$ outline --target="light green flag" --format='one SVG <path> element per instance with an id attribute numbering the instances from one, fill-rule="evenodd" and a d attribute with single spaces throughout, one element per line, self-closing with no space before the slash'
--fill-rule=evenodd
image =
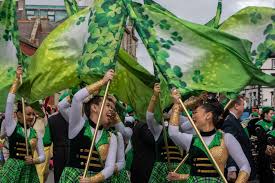
<path id="1" fill-rule="evenodd" d="M 92 5 L 80 11 L 76 14 L 70 17 L 49 34 L 40 46 L 31 60 L 28 69 L 27 77 L 24 81 L 24 85 L 20 88 L 20 92 L 33 101 L 46 97 L 64 89 L 78 85 L 82 80 L 89 84 L 98 77 L 103 75 L 107 70 L 114 67 L 115 56 L 119 48 L 124 29 L 126 17 L 125 9 L 122 8 L 122 0 L 108 0 L 96 0 Z"/>
<path id="2" fill-rule="evenodd" d="M 64 2 L 67 14 L 68 14 L 68 16 L 74 15 L 75 13 L 79 12 L 79 8 L 77 2 L 74 0 L 64 0 Z"/>
<path id="3" fill-rule="evenodd" d="M 15 77 L 16 68 L 19 62 L 22 64 L 22 55 L 19 46 L 19 39 L 18 28 L 16 18 L 16 0 L 4 0 L 1 5 L 0 10 L 0 112 L 3 112 L 5 109 L 5 105 L 8 92 L 10 88 Z"/>
<path id="4" fill-rule="evenodd" d="M 271 86 L 275 86 L 275 78 L 262 72 L 253 65 L 251 59 L 249 51 L 251 44 L 247 41 L 226 33 L 206 26 L 193 23 L 177 18 L 164 10 L 164 8 L 159 8 L 160 5 L 152 3 L 143 5 L 136 3 L 131 3 L 125 0 L 129 12 L 131 17 L 135 23 L 135 27 L 144 43 L 153 60 L 154 64 L 168 82 L 170 87 L 177 87 L 183 94 L 187 94 L 196 90 L 203 90 L 211 92 L 238 92 L 249 84 L 255 84 Z"/>
<path id="5" fill-rule="evenodd" d="M 253 58 L 253 62 L 256 66 L 260 68 L 270 55 L 271 53 L 275 51 L 275 9 L 266 7 L 248 7 L 241 10 L 227 19 L 220 25 L 219 30 L 223 31 L 241 38 L 246 39 L 252 42 L 252 48 L 251 50 Z"/>

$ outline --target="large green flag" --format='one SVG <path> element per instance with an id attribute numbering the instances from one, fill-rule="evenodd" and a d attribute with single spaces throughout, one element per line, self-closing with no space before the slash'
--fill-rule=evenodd
<path id="1" fill-rule="evenodd" d="M 167 81 L 171 87 L 177 87 L 183 94 L 187 94 L 195 90 L 203 90 L 211 92 L 238 92 L 244 88 L 247 84 L 258 84 L 262 85 L 275 86 L 275 77 L 270 76 L 265 74 L 255 67 L 252 63 L 249 51 L 251 43 L 247 41 L 226 33 L 206 26 L 193 23 L 180 19 L 170 13 L 165 11 L 164 8 L 159 8 L 160 5 L 153 3 L 142 5 L 138 3 L 131 3 L 125 0 L 125 3 L 132 19 L 134 20 L 136 29 L 138 32 L 153 60 L 154 64 Z"/>
<path id="2" fill-rule="evenodd" d="M 248 7 L 241 10 L 226 20 L 220 25 L 219 29 L 223 31 L 241 38 L 246 39 L 252 42 L 252 49 L 248 51 L 252 51 L 253 61 L 257 67 L 261 67 L 263 63 L 267 60 L 271 53 L 275 51 L 275 9 L 266 7 Z"/>
<path id="3" fill-rule="evenodd" d="M 170 99 L 170 92 L 168 89 L 167 85 L 164 80 L 158 81 L 148 71 L 138 64 L 138 62 L 131 56 L 121 49 L 118 56 L 118 61 L 115 68 L 116 74 L 111 84 L 110 93 L 112 93 L 122 101 L 132 106 L 135 110 L 136 114 L 141 120 L 145 120 L 145 116 L 147 109 L 148 105 L 153 94 L 153 87 L 155 82 L 160 82 L 162 89 L 163 87 L 161 101 L 162 110 L 166 106 L 170 104 L 171 100 Z M 160 106 L 157 104 L 156 111 L 156 116 L 159 120 L 160 114 L 159 116 Z"/>
<path id="4" fill-rule="evenodd" d="M 123 34 L 126 17 L 126 11 L 122 6 L 123 4 L 121 0 L 96 0 L 92 5 L 80 11 L 76 14 L 70 17 L 49 34 L 40 46 L 32 58 L 28 68 L 27 77 L 24 81 L 23 85 L 20 89 L 21 93 L 33 101 L 46 97 L 64 89 L 69 88 L 78 84 L 82 81 L 89 83 L 93 81 L 96 77 L 100 76 L 106 72 L 109 68 L 114 68 L 116 58 L 115 57 L 120 45 L 121 38 Z"/>
<path id="5" fill-rule="evenodd" d="M 10 88 L 15 77 L 15 73 L 18 63 L 22 64 L 22 55 L 19 46 L 19 39 L 18 28 L 16 18 L 16 0 L 4 0 L 1 5 L 0 10 L 0 112 L 4 111 L 6 100 L 9 88 Z"/>

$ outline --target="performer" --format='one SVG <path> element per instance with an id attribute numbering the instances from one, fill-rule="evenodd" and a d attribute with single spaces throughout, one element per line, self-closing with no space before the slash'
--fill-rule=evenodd
<path id="1" fill-rule="evenodd" d="M 149 104 L 147 111 L 146 119 L 149 129 L 153 135 L 156 145 L 156 159 L 149 182 L 152 183 L 162 183 L 167 182 L 166 178 L 169 172 L 175 169 L 184 157 L 185 157 L 186 153 L 181 147 L 175 145 L 175 144 L 168 135 L 167 128 L 160 123 L 158 123 L 154 117 L 155 106 L 159 100 L 160 88 L 159 82 L 154 85 L 154 93 Z M 189 173 L 189 166 L 185 164 L 179 168 L 179 173 L 184 174 Z M 189 126 L 186 122 L 184 127 Z M 182 115 L 180 119 L 185 119 Z M 167 140 L 167 144 L 165 144 L 165 140 Z M 163 131 L 166 130 L 166 133 Z M 167 155 L 168 152 L 169 158 Z M 180 121 L 183 122 L 183 120 Z"/>
<path id="2" fill-rule="evenodd" d="M 49 164 L 51 157 L 52 154 L 51 149 L 51 145 L 52 143 L 49 130 L 48 122 L 45 114 L 44 116 L 41 115 L 37 115 L 35 121 L 33 125 L 33 127 L 36 131 L 38 133 L 43 137 L 43 145 L 44 147 L 45 159 L 44 163 L 38 164 L 37 163 L 36 168 L 40 182 L 41 183 L 42 183 L 46 182 L 49 172 Z M 34 154 L 34 158 L 38 156 L 37 152 L 35 150 Z M 36 114 L 38 114 L 37 112 Z"/>
<path id="3" fill-rule="evenodd" d="M 115 167 L 114 174 L 111 178 L 111 182 L 114 183 L 130 183 L 130 180 L 128 176 L 127 172 L 125 168 L 125 151 L 124 140 L 122 135 L 117 128 L 112 132 L 117 136 L 117 151 L 116 162 Z M 114 118 L 113 121 L 116 125 L 113 126 L 115 126 L 120 123 L 121 123 L 121 121 L 117 113 L 116 113 Z M 120 130 L 125 133 L 125 127 L 122 122 L 122 124 L 120 124 Z"/>
<path id="4" fill-rule="evenodd" d="M 62 174 L 60 179 L 60 183 L 73 183 L 77 182 L 84 183 L 90 182 L 94 183 L 101 182 L 107 182 L 112 175 L 115 167 L 117 147 L 117 140 L 114 134 L 108 132 L 105 128 L 109 127 L 112 119 L 112 114 L 115 108 L 114 102 L 109 97 L 106 101 L 102 115 L 100 127 L 96 138 L 96 142 L 92 157 L 89 163 L 88 176 L 83 178 L 82 174 L 84 170 L 91 144 L 91 140 L 95 132 L 96 124 L 98 118 L 103 97 L 99 96 L 94 96 L 83 105 L 85 116 L 82 115 L 82 105 L 85 98 L 97 91 L 110 80 L 112 80 L 114 74 L 114 70 L 109 70 L 101 80 L 78 91 L 73 98 L 70 111 L 68 136 L 70 140 L 69 158 L 67 165 Z"/>
<path id="5" fill-rule="evenodd" d="M 202 104 L 193 111 L 193 119 L 198 129 L 201 133 L 202 137 L 220 168 L 223 173 L 229 154 L 234 160 L 240 169 L 236 182 L 238 183 L 243 182 L 247 182 L 251 169 L 248 161 L 242 150 L 241 146 L 235 138 L 230 134 L 217 130 L 216 127 L 221 121 L 220 117 L 223 113 L 223 107 L 217 102 L 206 103 Z M 172 140 L 178 145 L 185 149 L 189 154 L 189 164 L 191 165 L 190 176 L 176 173 L 169 173 L 168 178 L 170 180 L 184 180 L 188 179 L 188 182 L 223 182 L 214 166 L 209 159 L 205 149 L 197 135 L 186 134 L 179 131 L 179 115 L 182 111 L 181 105 L 178 102 L 180 98 L 180 94 L 176 89 L 172 93 L 174 100 L 174 104 L 171 117 L 170 116 L 169 134 Z"/>
<path id="6" fill-rule="evenodd" d="M 272 180 L 273 175 L 271 170 L 270 169 L 270 159 L 265 153 L 265 152 L 267 145 L 267 134 L 273 127 L 273 123 L 271 122 L 271 118 L 273 114 L 273 108 L 271 107 L 264 107 L 262 108 L 261 119 L 263 120 L 261 120 L 256 123 L 256 131 L 257 139 L 258 143 L 257 144 L 258 154 L 257 163 L 261 182 L 268 182 L 271 180 Z"/>
<path id="7" fill-rule="evenodd" d="M 25 116 L 27 128 L 27 135 L 29 151 L 29 156 L 27 156 L 26 149 L 24 127 L 23 113 L 22 104 L 18 102 L 16 114 L 18 121 L 17 123 L 14 119 L 14 115 L 13 108 L 15 98 L 15 94 L 18 87 L 20 83 L 20 78 L 22 75 L 22 68 L 19 66 L 16 72 L 16 79 L 13 84 L 10 90 L 7 100 L 5 115 L 4 125 L 5 131 L 8 137 L 9 147 L 9 151 L 10 155 L 3 168 L 0 173 L 0 183 L 9 183 L 26 182 L 39 183 L 39 181 L 35 167 L 35 164 L 38 164 L 44 162 L 45 158 L 43 147 L 42 139 L 31 126 L 34 120 L 34 112 L 32 108 L 27 104 L 25 104 Z M 32 155 L 34 150 L 37 150 L 38 154 L 38 157 L 34 159 Z"/>

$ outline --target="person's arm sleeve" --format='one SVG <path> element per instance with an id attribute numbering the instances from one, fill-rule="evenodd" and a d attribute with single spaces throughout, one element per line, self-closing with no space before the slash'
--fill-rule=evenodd
<path id="1" fill-rule="evenodd" d="M 112 176 L 114 171 L 116 161 L 117 145 L 117 140 L 114 134 L 111 134 L 110 144 L 107 157 L 105 164 L 105 166 L 103 170 L 95 175 L 91 177 L 91 181 L 94 182 L 99 183 L 97 182 L 102 182 Z"/>
<path id="2" fill-rule="evenodd" d="M 124 168 L 125 164 L 125 157 L 124 148 L 125 150 L 124 145 L 124 141 L 122 135 L 119 133 L 118 132 L 117 139 L 117 156 L 116 167 L 114 167 L 118 170 L 116 171 L 120 171 Z"/>
<path id="3" fill-rule="evenodd" d="M 155 121 L 154 113 L 150 112 L 147 111 L 146 116 L 146 121 L 149 129 L 153 135 L 155 140 L 156 141 L 159 137 L 163 128 L 162 125 L 158 124 L 156 120 Z"/>
<path id="4" fill-rule="evenodd" d="M 131 137 L 133 133 L 132 129 L 129 127 L 125 127 L 125 126 L 122 122 L 118 122 L 120 123 L 115 124 L 115 129 L 120 132 L 125 140 L 125 141 L 129 142 L 128 141 Z"/>
<path id="5" fill-rule="evenodd" d="M 236 182 L 239 182 L 244 178 L 248 178 L 246 179 L 248 180 L 251 170 L 251 168 L 247 158 L 244 153 L 239 143 L 233 135 L 229 133 L 226 133 L 224 137 L 225 139 L 225 144 L 228 150 L 229 154 L 236 163 L 239 168 L 240 172 L 239 174 Z M 242 179 L 240 178 L 239 177 L 239 176 L 242 177 Z M 239 179 L 239 181 L 237 180 Z"/>
<path id="6" fill-rule="evenodd" d="M 36 151 L 37 149 L 38 156 L 37 161 L 38 159 L 38 163 L 43 163 L 45 160 L 45 155 L 43 143 L 41 136 L 40 138 L 38 134 L 37 142 Z"/>
<path id="7" fill-rule="evenodd" d="M 69 139 L 72 139 L 80 132 L 84 125 L 85 121 L 84 119 L 83 121 L 82 108 L 84 99 L 89 96 L 89 93 L 87 89 L 86 88 L 82 88 L 84 89 L 79 90 L 74 96 L 72 100 L 71 109 L 69 119 L 69 131 L 68 135 Z"/>
<path id="8" fill-rule="evenodd" d="M 5 114 L 5 119 L 3 121 L 4 125 L 3 125 L 6 132 L 7 136 L 11 136 L 16 127 L 16 121 L 14 119 L 14 114 L 13 107 L 16 95 L 11 93 L 9 93 L 8 96 L 6 105 Z"/>
<path id="9" fill-rule="evenodd" d="M 69 109 L 71 105 L 69 100 L 71 100 L 67 97 L 66 97 L 61 101 L 59 102 L 57 108 L 58 106 L 58 110 L 66 121 L 68 122 L 69 121 L 70 111 Z"/>
<path id="10" fill-rule="evenodd" d="M 192 134 L 181 133 L 179 130 L 179 126 L 177 126 L 169 125 L 168 131 L 169 135 L 169 136 L 173 141 L 175 144 L 181 147 L 188 152 L 190 148 L 193 136 Z"/>

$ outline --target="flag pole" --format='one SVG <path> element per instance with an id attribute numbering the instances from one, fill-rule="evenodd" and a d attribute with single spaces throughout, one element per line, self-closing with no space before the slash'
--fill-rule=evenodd
<path id="1" fill-rule="evenodd" d="M 24 129 L 25 140 L 26 150 L 26 155 L 29 156 L 28 140 L 27 132 L 27 128 L 25 114 L 25 101 L 23 97 L 21 98 L 22 106 L 23 119 Z M 20 82 L 21 84 L 23 83 L 22 76 L 21 74 L 20 78 Z"/>
<path id="2" fill-rule="evenodd" d="M 110 86 L 110 82 L 112 81 L 109 80 L 106 87 L 103 100 L 101 105 L 100 112 L 98 117 L 95 131 L 93 137 L 91 145 L 89 152 L 89 153 L 85 167 L 84 174 L 83 172 L 83 177 L 84 179 L 87 175 L 88 170 L 91 157 L 92 157 L 92 153 L 95 143 L 98 131 L 100 125 L 100 121 L 102 116 L 103 111 L 107 97 L 108 91 Z"/>
<path id="3" fill-rule="evenodd" d="M 184 110 L 184 111 L 186 114 L 195 131 L 207 152 L 207 153 L 209 156 L 209 157 L 212 161 L 215 167 L 222 179 L 223 179 L 224 183 L 227 183 L 227 181 L 219 167 L 217 163 L 213 157 L 209 149 L 205 143 L 199 131 L 194 123 L 194 122 L 189 113 L 188 112 L 188 111 L 183 102 L 180 98 L 179 101 Z"/>
<path id="4" fill-rule="evenodd" d="M 168 137 L 166 129 L 164 122 L 162 107 L 161 108 L 160 93 L 159 96 L 159 100 L 158 98 L 159 102 L 161 116 L 161 120 L 163 128 L 164 142 L 167 155 L 168 169 L 170 170 L 171 167 L 169 166 L 171 166 L 170 161 L 170 157 L 168 145 Z"/>
<path id="5" fill-rule="evenodd" d="M 230 99 L 230 101 L 228 102 L 224 108 L 224 111 L 228 109 L 228 108 L 232 103 L 234 100 Z"/>
<path id="6" fill-rule="evenodd" d="M 189 156 L 189 153 L 187 154 L 186 155 L 176 168 L 173 172 L 176 173 L 181 166 L 185 163 Z"/>

